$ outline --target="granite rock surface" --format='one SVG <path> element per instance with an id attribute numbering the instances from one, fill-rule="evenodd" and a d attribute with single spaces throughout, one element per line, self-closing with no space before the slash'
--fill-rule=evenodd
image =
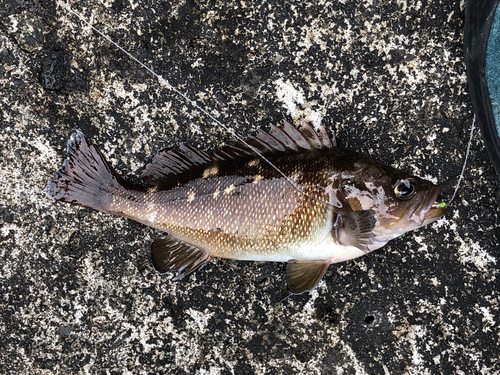
<path id="1" fill-rule="evenodd" d="M 464 179 L 445 219 L 410 234 L 365 257 L 331 266 L 315 291 L 279 302 L 284 264 L 217 260 L 177 283 L 155 273 L 149 263 L 149 245 L 161 233 L 131 221 L 53 201 L 44 196 L 45 184 L 65 158 L 65 142 L 76 128 L 82 129 L 100 147 L 119 172 L 136 181 L 142 167 L 156 150 L 180 142 L 191 142 L 210 152 L 232 141 L 229 132 L 212 121 L 70 12 L 61 2 L 3 0 L 0 6 L 0 370 L 1 374 L 500 374 L 499 183 L 476 130 Z M 472 120 L 462 49 L 464 2 L 403 0 L 397 1 L 235 1 L 72 0 L 71 8 L 242 137 L 274 122 L 304 120 L 325 124 L 341 145 L 443 185 L 444 200 L 450 200 L 465 157 Z"/>

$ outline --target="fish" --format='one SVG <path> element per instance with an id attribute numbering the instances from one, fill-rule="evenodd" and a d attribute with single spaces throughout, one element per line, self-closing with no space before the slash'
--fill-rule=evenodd
<path id="1" fill-rule="evenodd" d="M 281 292 L 282 298 L 312 290 L 323 277 L 329 265 L 357 258 L 382 247 L 390 240 L 440 219 L 446 212 L 446 202 L 438 203 L 440 188 L 431 182 L 377 162 L 366 156 L 339 147 L 323 125 L 316 129 L 304 120 L 296 127 L 285 121 L 282 127 L 271 125 L 270 130 L 261 130 L 258 134 L 209 154 L 191 144 L 182 144 L 158 151 L 142 171 L 140 184 L 125 180 L 111 165 L 100 150 L 78 129 L 73 133 L 67 145 L 67 159 L 47 184 L 46 195 L 55 200 L 86 207 L 105 213 L 125 217 L 165 232 L 165 236 L 156 239 L 151 246 L 151 259 L 153 268 L 161 274 L 173 272 L 172 280 L 179 280 L 217 257 L 250 261 L 286 262 L 286 271 Z"/>

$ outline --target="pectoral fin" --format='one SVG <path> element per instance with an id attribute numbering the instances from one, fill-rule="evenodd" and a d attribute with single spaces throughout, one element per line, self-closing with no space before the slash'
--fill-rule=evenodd
<path id="1" fill-rule="evenodd" d="M 200 267 L 211 259 L 209 253 L 189 244 L 177 240 L 170 236 L 156 239 L 153 243 L 151 251 L 152 263 L 154 267 L 159 273 L 163 273 L 171 271 L 177 271 L 177 275 L 172 280 L 178 280 Z"/>
<path id="2" fill-rule="evenodd" d="M 293 259 L 288 262 L 286 270 L 286 284 L 283 286 L 281 296 L 283 300 L 292 294 L 300 294 L 312 289 L 321 279 L 324 275 L 330 263 L 329 261 L 320 260 L 318 261 Z"/>
<path id="3" fill-rule="evenodd" d="M 333 229 L 332 232 L 333 237 L 341 244 L 345 246 L 354 246 L 364 251 L 368 251 L 368 245 L 371 244 L 371 238 L 374 236 L 372 232 L 376 223 L 373 213 L 369 210 L 361 210 L 357 211 L 352 211 L 347 214 L 339 214 Z"/>

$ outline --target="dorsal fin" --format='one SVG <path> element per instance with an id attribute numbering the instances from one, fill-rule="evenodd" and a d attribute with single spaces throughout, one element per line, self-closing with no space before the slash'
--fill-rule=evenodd
<path id="1" fill-rule="evenodd" d="M 298 128 L 297 128 L 293 126 L 289 123 L 285 121 L 284 120 L 284 125 L 283 129 L 284 131 L 298 147 L 306 150 L 310 150 L 312 145 L 308 142 L 306 134 L 301 133 Z"/>
<path id="2" fill-rule="evenodd" d="M 146 165 L 141 174 L 141 178 L 146 182 L 151 183 L 155 183 L 166 179 L 168 174 L 176 174 L 187 170 L 192 167 L 206 164 L 213 161 L 213 157 L 203 151 L 197 149 L 193 146 L 184 144 L 170 149 L 164 149 L 157 152 L 153 157 L 150 163 Z"/>
<path id="3" fill-rule="evenodd" d="M 239 142 L 222 148 L 212 156 L 190 145 L 182 144 L 177 147 L 161 150 L 155 154 L 150 163 L 146 165 L 142 172 L 141 177 L 146 183 L 160 184 L 166 181 L 172 176 L 186 171 L 195 166 L 208 166 L 212 163 L 219 161 L 255 158 L 260 155 L 247 145 L 250 145 L 264 156 L 323 149 L 328 149 L 335 147 L 335 143 L 329 136 L 325 128 L 321 126 L 318 133 L 311 125 L 304 121 L 302 121 L 299 129 L 285 121 L 282 130 L 272 124 L 269 131 L 262 130 L 255 136 L 248 137 L 244 142 Z"/>
<path id="4" fill-rule="evenodd" d="M 335 143 L 329 136 L 324 126 L 321 126 L 318 134 L 309 123 L 302 121 L 299 129 L 285 121 L 282 130 L 272 124 L 269 131 L 262 130 L 255 136 L 247 138 L 246 142 L 256 149 L 265 156 L 282 153 L 324 149 L 329 149 L 335 147 Z M 235 145 L 227 146 L 216 152 L 214 156 L 219 160 L 226 160 L 237 157 L 258 157 L 259 155 L 252 149 L 242 142 L 237 142 Z"/>
<path id="5" fill-rule="evenodd" d="M 307 140 L 310 145 L 314 148 L 321 149 L 323 148 L 323 144 L 312 126 L 308 123 L 303 120 L 301 120 L 301 125 L 299 129 L 302 134 L 307 137 Z"/>
<path id="6" fill-rule="evenodd" d="M 321 141 L 324 146 L 324 148 L 330 148 L 337 147 L 336 139 L 334 135 L 330 136 L 327 131 L 325 127 L 326 126 L 320 125 L 319 130 L 319 134 Z"/>

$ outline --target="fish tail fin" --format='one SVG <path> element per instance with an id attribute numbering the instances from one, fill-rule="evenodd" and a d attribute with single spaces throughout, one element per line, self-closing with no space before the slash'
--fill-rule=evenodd
<path id="1" fill-rule="evenodd" d="M 87 207 L 103 212 L 109 213 L 113 194 L 119 191 L 123 191 L 127 183 L 114 169 L 106 160 L 104 156 L 84 135 L 80 130 L 76 130 L 72 135 L 67 145 L 67 158 L 61 167 L 53 176 L 54 181 L 47 181 L 46 195 L 51 198 L 72 204 Z"/>

